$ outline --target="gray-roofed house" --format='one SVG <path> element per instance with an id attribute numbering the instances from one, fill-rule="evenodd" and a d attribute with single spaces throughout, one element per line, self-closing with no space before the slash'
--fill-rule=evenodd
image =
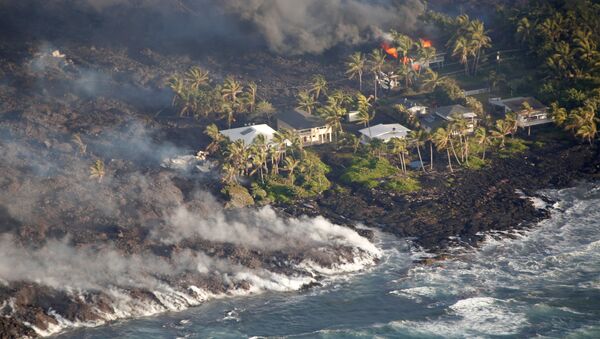
<path id="1" fill-rule="evenodd" d="M 397 124 L 380 124 L 366 128 L 360 130 L 361 137 L 361 141 L 364 145 L 368 143 L 374 139 L 377 139 L 387 143 L 393 138 L 399 138 L 401 139 L 406 138 L 410 130 L 404 126 Z"/>
<path id="2" fill-rule="evenodd" d="M 517 125 L 522 128 L 538 125 L 550 123 L 553 121 L 546 106 L 536 99 L 532 97 L 513 97 L 515 98 L 501 99 L 490 99 L 489 103 L 499 109 L 504 114 L 511 112 L 515 112 L 517 115 Z M 524 107 L 526 102 L 532 109 L 528 110 Z"/>
<path id="3" fill-rule="evenodd" d="M 467 120 L 467 133 L 473 133 L 478 122 L 477 116 L 475 112 L 471 109 L 465 107 L 461 105 L 455 104 L 457 105 L 444 106 L 433 109 L 434 114 L 446 121 L 451 122 L 458 118 L 462 118 Z"/>
<path id="4" fill-rule="evenodd" d="M 290 110 L 277 115 L 277 128 L 280 132 L 283 129 L 288 129 L 296 131 L 306 146 L 323 144 L 332 142 L 332 135 L 333 131 L 332 127 L 321 118 L 299 110 Z"/>

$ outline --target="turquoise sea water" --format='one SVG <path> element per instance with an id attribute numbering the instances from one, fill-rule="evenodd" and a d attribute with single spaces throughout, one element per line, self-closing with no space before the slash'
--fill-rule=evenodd
<path id="1" fill-rule="evenodd" d="M 511 239 L 502 234 L 490 234 L 485 244 L 478 249 L 457 249 L 454 259 L 427 266 L 415 265 L 412 261 L 424 255 L 406 239 L 397 239 L 388 235 L 379 235 L 378 244 L 385 252 L 382 262 L 368 271 L 325 282 L 324 286 L 304 292 L 282 293 L 268 293 L 256 296 L 216 300 L 183 312 L 115 323 L 97 328 L 76 330 L 63 334 L 60 338 L 244 338 L 252 337 L 287 338 L 407 338 L 469 337 L 516 338 L 530 337 L 549 338 L 600 338 L 600 186 L 586 185 L 575 188 L 544 193 L 558 202 L 551 208 L 553 216 L 528 231 L 521 232 Z"/>

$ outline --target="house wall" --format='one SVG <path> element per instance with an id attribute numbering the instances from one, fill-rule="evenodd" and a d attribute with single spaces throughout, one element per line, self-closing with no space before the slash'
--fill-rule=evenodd
<path id="1" fill-rule="evenodd" d="M 328 143 L 332 142 L 332 135 L 333 131 L 331 127 L 327 125 L 325 126 L 308 129 L 296 130 L 292 127 L 283 121 L 278 119 L 277 122 L 277 126 L 278 130 L 284 129 L 288 129 L 295 130 L 303 141 L 304 145 L 308 146 Z"/>

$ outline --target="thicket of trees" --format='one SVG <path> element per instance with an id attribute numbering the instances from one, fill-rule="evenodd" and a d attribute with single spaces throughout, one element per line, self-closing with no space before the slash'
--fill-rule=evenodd
<path id="1" fill-rule="evenodd" d="M 244 84 L 232 76 L 225 78 L 223 83 L 214 85 L 208 71 L 198 67 L 192 67 L 186 73 L 174 75 L 169 81 L 168 85 L 174 93 L 173 103 L 179 110 L 180 116 L 193 116 L 197 118 L 206 118 L 221 119 L 227 122 L 229 128 L 241 114 L 246 114 L 253 116 L 263 116 L 270 119 L 275 110 L 268 101 L 259 99 L 257 83 L 251 82 Z"/>
<path id="2" fill-rule="evenodd" d="M 269 143 L 262 134 L 257 136 L 250 145 L 246 145 L 242 140 L 231 141 L 220 133 L 216 125 L 212 124 L 207 127 L 205 133 L 213 140 L 206 150 L 220 163 L 223 183 L 227 186 L 238 185 L 248 180 L 252 181 L 250 185 L 253 197 L 265 203 L 273 201 L 288 201 L 293 198 L 314 196 L 329 188 L 331 184 L 325 174 L 330 170 L 320 159 L 317 155 L 305 149 L 302 138 L 293 130 L 285 130 L 275 133 L 273 140 Z"/>
<path id="3" fill-rule="evenodd" d="M 539 91 L 541 97 L 546 101 L 552 102 L 552 112 L 556 124 L 572 132 L 576 136 L 591 143 L 597 135 L 597 126 L 600 107 L 600 52 L 599 48 L 600 38 L 600 4 L 591 0 L 571 1 L 539 1 L 532 1 L 525 7 L 509 13 L 509 19 L 515 28 L 515 39 L 526 50 L 533 61 L 532 65 L 538 65 L 537 70 L 541 80 Z"/>

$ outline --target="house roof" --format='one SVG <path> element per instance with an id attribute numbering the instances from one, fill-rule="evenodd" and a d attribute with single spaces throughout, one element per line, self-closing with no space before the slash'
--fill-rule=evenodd
<path id="1" fill-rule="evenodd" d="M 379 124 L 368 128 L 366 128 L 359 130 L 360 133 L 372 139 L 388 140 L 395 137 L 398 138 L 405 138 L 410 131 L 411 130 L 399 124 Z"/>
<path id="2" fill-rule="evenodd" d="M 281 120 L 293 128 L 299 130 L 320 127 L 327 125 L 325 121 L 319 117 L 312 115 L 310 115 L 306 112 L 301 111 L 297 110 L 292 110 L 284 112 L 277 115 L 277 119 Z"/>
<path id="3" fill-rule="evenodd" d="M 269 126 L 265 124 L 259 124 L 261 125 L 256 125 L 237 128 L 224 130 L 220 131 L 221 134 L 227 137 L 232 141 L 243 140 L 246 145 L 250 145 L 258 135 L 264 135 L 267 143 L 271 142 L 276 131 Z"/>
<path id="4" fill-rule="evenodd" d="M 453 120 L 453 116 L 461 115 L 465 118 L 473 118 L 477 116 L 472 110 L 461 105 L 456 105 L 444 106 L 436 108 L 434 111 L 436 114 L 447 120 Z"/>
<path id="5" fill-rule="evenodd" d="M 514 112 L 518 112 L 522 110 L 522 105 L 526 102 L 535 110 L 543 110 L 548 108 L 538 100 L 532 97 L 516 97 L 512 98 L 501 100 L 505 107 Z"/>

